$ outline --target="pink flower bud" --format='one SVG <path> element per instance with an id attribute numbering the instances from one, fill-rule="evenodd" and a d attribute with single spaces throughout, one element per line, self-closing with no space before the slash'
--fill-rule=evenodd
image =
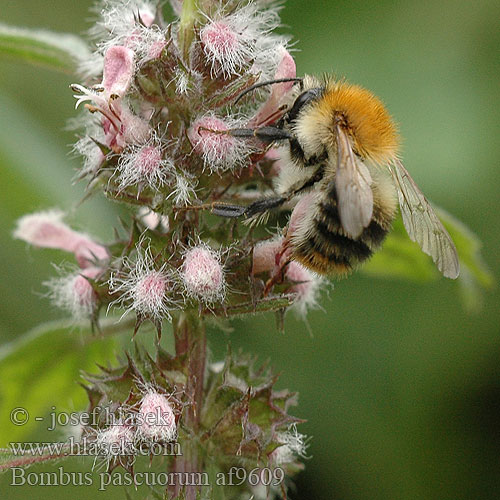
<path id="1" fill-rule="evenodd" d="M 128 425 L 116 424 L 117 425 L 112 425 L 106 429 L 98 432 L 96 441 L 100 455 L 110 460 L 115 457 L 134 454 L 135 450 L 134 443 L 134 432 Z"/>
<path id="2" fill-rule="evenodd" d="M 137 157 L 137 168 L 146 175 L 150 174 L 160 167 L 161 163 L 162 157 L 161 151 L 159 147 L 151 146 L 145 146 L 139 150 Z"/>
<path id="3" fill-rule="evenodd" d="M 149 392 L 145 394 L 141 401 L 137 417 L 137 438 L 141 440 L 150 441 L 154 441 L 159 440 L 168 442 L 175 439 L 177 431 L 174 412 L 167 398 L 163 395 L 151 389 Z"/>
<path id="4" fill-rule="evenodd" d="M 87 307 L 91 306 L 94 301 L 94 291 L 89 281 L 82 275 L 77 275 L 73 281 L 72 286 L 72 294 L 75 298 L 75 302 L 80 306 Z"/>
<path id="5" fill-rule="evenodd" d="M 150 44 L 147 53 L 147 59 L 156 59 L 160 57 L 163 50 L 166 47 L 167 43 L 165 40 L 158 40 Z"/>
<path id="6" fill-rule="evenodd" d="M 296 77 L 296 65 L 294 60 L 288 51 L 282 46 L 281 53 L 281 60 L 276 71 L 275 75 L 275 79 L 294 78 Z M 293 82 L 284 82 L 286 83 L 277 84 L 273 89 L 277 95 L 283 95 L 293 88 Z"/>
<path id="7" fill-rule="evenodd" d="M 122 271 L 112 274 L 109 283 L 110 291 L 113 295 L 119 294 L 118 298 L 109 305 L 119 305 L 126 308 L 126 312 L 135 311 L 138 315 L 148 317 L 154 320 L 160 320 L 164 318 L 171 319 L 170 310 L 178 304 L 170 297 L 173 280 L 167 270 L 168 263 L 164 263 L 159 269 L 155 269 L 155 263 L 149 246 L 143 251 L 140 242 L 137 246 L 137 260 L 125 259 Z"/>
<path id="8" fill-rule="evenodd" d="M 187 295 L 208 304 L 222 300 L 225 295 L 225 280 L 223 267 L 220 261 L 220 255 L 207 246 L 202 244 L 187 251 L 185 255 L 181 270 L 181 275 Z"/>
<path id="9" fill-rule="evenodd" d="M 322 279 L 294 260 L 288 262 L 291 256 L 292 249 L 287 245 L 288 241 L 288 234 L 286 238 L 281 237 L 261 242 L 254 248 L 252 274 L 258 274 L 264 272 L 269 272 L 272 277 L 278 277 L 282 270 L 285 270 L 285 279 L 291 283 L 291 285 L 288 291 L 296 295 L 293 306 L 300 314 L 304 315 L 308 309 L 314 307 L 317 303 L 317 298 Z"/>
<path id="10" fill-rule="evenodd" d="M 200 36 L 206 56 L 212 65 L 212 70 L 215 74 L 218 69 L 226 76 L 234 74 L 248 61 L 252 54 L 251 47 L 241 33 L 237 33 L 227 22 L 219 21 L 206 24 L 201 31 Z"/>
<path id="11" fill-rule="evenodd" d="M 284 240 L 283 236 L 278 238 L 274 238 L 270 240 L 266 240 L 259 243 L 255 246 L 253 253 L 253 257 L 252 274 L 258 274 L 262 272 L 269 272 L 275 269 L 279 262 L 276 262 L 277 258 L 279 261 L 279 256 Z"/>
<path id="12" fill-rule="evenodd" d="M 307 442 L 307 436 L 297 432 L 296 427 L 292 425 L 287 431 L 279 432 L 276 433 L 276 441 L 282 445 L 273 450 L 269 457 L 270 463 L 276 466 L 287 464 L 296 461 L 299 457 L 304 458 L 306 457 Z"/>
<path id="13" fill-rule="evenodd" d="M 90 317 L 95 310 L 97 303 L 97 294 L 88 279 L 95 279 L 103 270 L 95 267 L 90 267 L 81 271 L 81 273 L 71 274 L 57 278 L 52 279 L 44 283 L 49 289 L 49 296 L 53 304 L 69 312 L 74 319 L 81 320 Z"/>
<path id="14" fill-rule="evenodd" d="M 301 197 L 297 204 L 295 206 L 290 217 L 287 229 L 287 239 L 291 239 L 296 232 L 304 229 L 308 230 L 308 222 L 307 218 L 310 217 L 316 200 L 316 193 L 312 192 Z"/>
<path id="15" fill-rule="evenodd" d="M 255 3 L 250 3 L 245 6 L 234 10 L 230 15 L 226 15 L 222 10 L 215 14 L 214 19 L 209 19 L 207 24 L 200 30 L 200 38 L 206 58 L 211 67 L 212 73 L 216 75 L 221 73 L 225 78 L 237 74 L 247 65 L 255 60 L 262 48 L 259 43 L 272 28 L 278 24 L 278 17 L 273 10 L 261 11 Z"/>
<path id="16" fill-rule="evenodd" d="M 89 100 L 93 105 L 89 106 L 90 111 L 101 113 L 102 117 L 101 121 L 106 145 L 114 151 L 119 153 L 127 144 L 144 143 L 150 138 L 152 130 L 148 123 L 140 117 L 131 112 L 127 104 L 122 99 L 128 91 L 134 76 L 135 68 L 135 55 L 133 49 L 120 45 L 112 45 L 106 51 L 104 58 L 103 80 L 101 85 L 90 88 L 74 83 L 71 87 L 75 93 L 74 97 L 77 99 L 76 107 Z"/>
<path id="17" fill-rule="evenodd" d="M 188 130 L 188 137 L 196 153 L 202 157 L 206 166 L 208 166 L 212 171 L 234 168 L 241 165 L 245 158 L 251 151 L 248 144 L 243 141 L 223 132 L 226 132 L 237 124 L 226 122 L 214 116 L 208 115 L 195 121 Z"/>
<path id="18" fill-rule="evenodd" d="M 152 189 L 158 189 L 166 183 L 172 172 L 173 168 L 173 163 L 168 159 L 163 159 L 163 151 L 160 145 L 154 141 L 149 141 L 148 143 L 138 146 L 132 146 L 124 151 L 121 156 L 118 163 L 119 181 L 119 186 L 122 189 L 130 185 L 145 184 L 149 185 Z"/>
<path id="19" fill-rule="evenodd" d="M 319 277 L 297 262 L 293 261 L 289 263 L 286 269 L 285 276 L 288 281 L 295 283 L 290 290 L 297 295 L 295 305 L 299 306 L 299 309 L 304 312 L 311 306 L 315 305 L 316 303 L 318 288 L 321 281 Z"/>
<path id="20" fill-rule="evenodd" d="M 318 304 L 318 298 L 322 283 L 322 278 L 310 271 L 299 263 L 295 261 L 291 261 L 286 268 L 285 277 L 292 285 L 288 291 L 296 295 L 294 302 L 293 307 L 300 316 L 305 316 L 308 310 L 316 308 Z"/>
<path id="21" fill-rule="evenodd" d="M 18 222 L 17 227 L 14 233 L 14 237 L 21 239 L 35 246 L 45 248 L 53 248 L 63 250 L 74 253 L 79 265 L 82 269 L 87 267 L 96 260 L 106 260 L 109 256 L 107 249 L 91 240 L 88 236 L 75 231 L 70 228 L 62 221 L 63 213 L 58 211 L 47 211 L 23 216 Z"/>
<path id="22" fill-rule="evenodd" d="M 143 7 L 139 9 L 139 18 L 142 23 L 144 26 L 150 28 L 153 23 L 155 18 L 155 14 L 153 10 L 150 9 L 145 6 L 143 6 Z"/>
<path id="23" fill-rule="evenodd" d="M 139 212 L 139 216 L 146 227 L 152 230 L 158 229 L 165 233 L 169 232 L 169 220 L 168 216 L 161 215 L 145 207 L 142 207 Z"/>
<path id="24" fill-rule="evenodd" d="M 95 261 L 101 261 L 109 259 L 109 251 L 103 246 L 94 242 L 86 236 L 79 233 L 75 233 L 80 235 L 80 238 L 75 243 L 74 253 L 79 266 L 84 269 L 90 265 Z"/>
<path id="25" fill-rule="evenodd" d="M 134 300 L 133 308 L 142 313 L 156 315 L 159 310 L 161 310 L 164 301 L 167 288 L 167 282 L 163 274 L 157 271 L 151 271 L 140 278 L 135 285 L 133 292 Z"/>
<path id="26" fill-rule="evenodd" d="M 14 237 L 25 241 L 34 246 L 45 248 L 54 248 L 73 252 L 76 233 L 62 222 L 63 212 L 55 211 L 40 212 L 23 216 L 18 220 L 17 227 L 14 233 Z"/>

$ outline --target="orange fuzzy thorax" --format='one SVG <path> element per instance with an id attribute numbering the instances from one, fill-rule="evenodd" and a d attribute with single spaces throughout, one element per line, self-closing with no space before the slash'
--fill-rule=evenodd
<path id="1" fill-rule="evenodd" d="M 343 82 L 327 83 L 325 94 L 317 103 L 317 110 L 323 114 L 328 114 L 330 119 L 333 115 L 341 119 L 353 141 L 353 148 L 360 156 L 380 164 L 386 163 L 395 157 L 398 151 L 399 142 L 396 127 L 391 117 L 380 100 L 369 91 L 361 87 Z"/>

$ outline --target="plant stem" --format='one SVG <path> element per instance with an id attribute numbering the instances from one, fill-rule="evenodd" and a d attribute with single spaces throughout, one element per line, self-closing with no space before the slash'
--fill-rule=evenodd
<path id="1" fill-rule="evenodd" d="M 182 447 L 183 456 L 179 457 L 174 457 L 173 472 L 181 473 L 183 478 L 185 473 L 194 473 L 203 472 L 198 448 L 197 437 L 200 421 L 201 409 L 203 401 L 203 391 L 207 349 L 205 327 L 203 320 L 194 312 L 182 312 L 174 323 L 175 348 L 177 356 L 187 355 L 187 382 L 185 388 L 186 395 L 191 403 L 187 409 L 184 421 L 186 428 L 191 432 L 191 437 L 185 440 Z M 198 487 L 194 486 L 185 486 L 185 500 L 195 500 Z M 179 495 L 183 484 L 174 484 L 171 493 L 174 498 Z"/>

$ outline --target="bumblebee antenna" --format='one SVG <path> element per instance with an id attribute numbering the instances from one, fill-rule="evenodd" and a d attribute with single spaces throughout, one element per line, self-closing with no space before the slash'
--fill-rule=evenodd
<path id="1" fill-rule="evenodd" d="M 237 104 L 244 96 L 257 88 L 273 84 L 289 82 L 301 82 L 304 80 L 301 78 L 280 78 L 282 79 L 277 79 L 258 83 L 253 85 L 245 90 L 239 94 L 234 103 Z"/>

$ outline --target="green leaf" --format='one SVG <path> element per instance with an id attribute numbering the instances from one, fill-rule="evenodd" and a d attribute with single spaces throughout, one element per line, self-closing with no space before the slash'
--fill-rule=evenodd
<path id="1" fill-rule="evenodd" d="M 461 222 L 448 213 L 441 209 L 435 210 L 455 243 L 458 252 L 460 264 L 460 275 L 458 281 L 463 302 L 469 312 L 475 312 L 479 311 L 482 305 L 482 290 L 487 289 L 491 289 L 494 285 L 494 279 L 492 274 L 483 261 L 480 252 L 482 245 L 477 236 L 467 227 Z"/>
<path id="2" fill-rule="evenodd" d="M 441 275 L 435 266 L 430 257 L 423 253 L 418 245 L 409 239 L 400 216 L 395 222 L 392 230 L 386 239 L 381 250 L 363 267 L 363 271 L 373 276 L 398 278 L 421 282 L 427 282 L 439 279 Z M 460 288 L 460 293 L 465 306 L 470 311 L 476 311 L 480 309 L 482 302 L 482 290 L 491 288 L 494 284 L 493 276 L 484 263 L 480 253 L 481 243 L 475 234 L 461 222 L 443 210 L 435 207 L 436 212 L 455 243 L 460 263 L 460 274 L 456 282 Z"/>
<path id="3" fill-rule="evenodd" d="M 364 272 L 377 277 L 387 277 L 405 279 L 418 282 L 428 282 L 434 280 L 440 275 L 438 270 L 435 267 L 430 257 L 423 253 L 418 244 L 410 240 L 404 227 L 401 217 L 398 217 L 394 223 L 393 228 L 387 237 L 381 250 L 375 253 L 371 259 L 363 268 Z"/>
<path id="4" fill-rule="evenodd" d="M 50 323 L 40 326 L 0 349 L 0 400 L 2 404 L 0 415 L 0 444 L 19 442 L 43 428 L 47 442 L 59 441 L 61 436 L 49 431 L 52 422 L 49 414 L 81 410 L 87 406 L 87 394 L 78 384 L 80 371 L 94 369 L 96 363 L 107 365 L 119 343 L 111 335 L 101 336 L 92 335 L 86 328 L 79 329 L 67 321 Z M 20 408 L 25 410 L 24 419 L 28 416 L 24 425 L 14 425 L 13 420 L 13 411 Z M 112 323 L 108 328 L 116 328 Z M 105 325 L 102 332 L 107 332 Z"/>
<path id="5" fill-rule="evenodd" d="M 187 61 L 189 57 L 189 50 L 194 37 L 194 27 L 198 17 L 199 13 L 198 0 L 185 0 L 182 6 L 182 10 L 179 25 L 179 43 L 181 47 L 181 51 L 184 57 L 184 60 Z"/>
<path id="6" fill-rule="evenodd" d="M 84 41 L 75 35 L 62 33 L 55 33 L 43 30 L 30 30 L 25 28 L 13 27 L 0 23 L 0 55 L 43 66 L 66 73 L 75 73 L 78 63 L 89 56 L 90 52 Z"/>

